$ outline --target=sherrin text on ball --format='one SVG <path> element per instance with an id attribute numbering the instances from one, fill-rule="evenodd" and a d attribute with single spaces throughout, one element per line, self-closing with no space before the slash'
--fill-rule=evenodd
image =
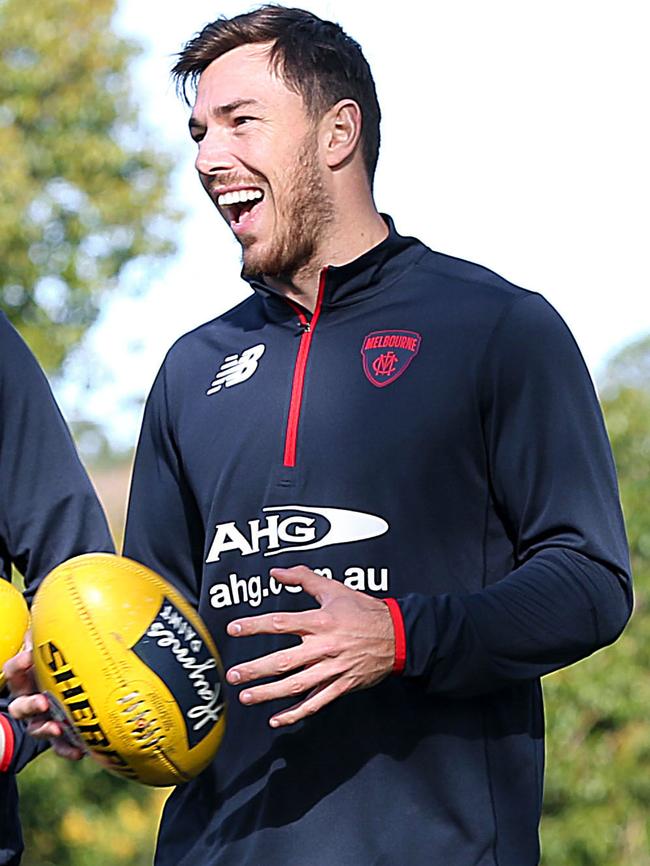
<path id="1" fill-rule="evenodd" d="M 147 785 L 166 786 L 188 781 L 206 767 L 216 753 L 226 728 L 222 665 L 216 648 L 200 617 L 177 590 L 155 572 L 128 558 L 102 553 L 79 555 L 57 567 L 44 579 L 32 606 L 34 667 L 39 688 L 47 694 L 53 716 L 62 722 L 69 737 L 109 771 Z"/>

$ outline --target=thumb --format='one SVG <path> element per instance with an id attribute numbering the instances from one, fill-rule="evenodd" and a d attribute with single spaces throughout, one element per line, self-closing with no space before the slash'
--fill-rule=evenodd
<path id="1" fill-rule="evenodd" d="M 23 651 L 7 661 L 4 666 L 4 672 L 8 686 L 12 696 L 28 694 L 35 692 L 35 683 L 33 671 L 33 660 L 31 651 Z"/>

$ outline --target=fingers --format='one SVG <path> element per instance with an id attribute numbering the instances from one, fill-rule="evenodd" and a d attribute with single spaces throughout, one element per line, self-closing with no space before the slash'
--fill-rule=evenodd
<path id="1" fill-rule="evenodd" d="M 47 697 L 43 694 L 38 693 L 15 698 L 9 705 L 9 712 L 12 717 L 18 720 L 29 722 L 33 718 L 47 713 L 49 709 L 49 703 Z"/>
<path id="2" fill-rule="evenodd" d="M 233 685 L 239 685 L 272 676 L 282 676 L 303 667 L 313 664 L 329 654 L 320 642 L 310 642 L 286 649 L 281 650 L 250 661 L 241 663 L 227 671 L 226 677 L 228 682 Z"/>
<path id="3" fill-rule="evenodd" d="M 316 712 L 336 698 L 350 691 L 375 685 L 391 671 L 394 658 L 394 635 L 390 613 L 384 603 L 363 593 L 356 592 L 338 581 L 319 575 L 304 566 L 288 569 L 273 568 L 270 573 L 274 580 L 287 586 L 299 586 L 315 598 L 320 605 L 319 609 L 299 612 L 273 612 L 234 620 L 226 626 L 228 634 L 236 638 L 257 635 L 297 635 L 302 639 L 300 644 L 234 666 L 226 674 L 229 684 L 243 686 L 239 699 L 246 706 L 279 699 L 294 699 L 307 693 L 307 697 L 287 709 L 275 714 L 270 721 L 272 728 L 292 724 Z M 258 685 L 247 685 L 258 680 L 263 681 Z"/>
<path id="4" fill-rule="evenodd" d="M 301 636 L 311 635 L 323 630 L 329 624 L 329 616 L 321 610 L 312 610 L 299 612 L 277 612 L 238 619 L 228 623 L 227 632 L 232 637 L 242 637 L 260 634 L 291 634 Z"/>
<path id="5" fill-rule="evenodd" d="M 78 761 L 84 756 L 84 751 L 71 743 L 67 739 L 62 725 L 50 717 L 48 698 L 43 694 L 33 694 L 16 698 L 9 704 L 9 713 L 13 718 L 26 722 L 28 735 L 40 740 L 50 740 L 54 751 L 60 756 L 68 760 Z"/>
<path id="6" fill-rule="evenodd" d="M 32 694 L 15 698 L 9 705 L 9 713 L 13 718 L 27 723 L 27 730 L 30 735 L 38 739 L 48 739 L 59 737 L 63 734 L 63 727 L 49 716 L 49 703 L 47 697 L 43 694 Z"/>
<path id="7" fill-rule="evenodd" d="M 314 714 L 349 690 L 338 677 L 331 680 L 324 682 L 310 692 L 305 699 L 289 708 L 278 713 L 271 717 L 268 724 L 273 728 L 277 728 L 292 725 Z"/>
<path id="8" fill-rule="evenodd" d="M 65 738 L 58 737 L 52 740 L 52 747 L 56 754 L 63 758 L 73 761 L 77 761 L 83 758 L 85 754 L 83 750 L 69 743 Z"/>
<path id="9" fill-rule="evenodd" d="M 331 662 L 317 664 L 282 680 L 272 682 L 246 689 L 240 693 L 240 701 L 245 705 L 250 706 L 267 701 L 290 698 L 297 698 L 307 692 L 312 693 L 320 692 L 324 687 L 334 682 L 338 683 L 336 696 L 353 689 L 353 680 L 346 677 L 342 677 L 340 672 Z M 299 718 L 309 714 L 309 708 Z"/>
<path id="10" fill-rule="evenodd" d="M 38 693 L 19 697 L 12 701 L 8 706 L 9 713 L 14 719 L 25 722 L 29 734 L 39 739 L 45 739 L 62 734 L 62 729 L 60 725 L 51 719 L 49 712 L 49 703 L 46 695 Z"/>
<path id="11" fill-rule="evenodd" d="M 61 725 L 48 716 L 39 716 L 31 719 L 27 726 L 27 732 L 36 739 L 48 739 L 53 740 L 63 735 L 63 729 Z"/>
<path id="12" fill-rule="evenodd" d="M 36 691 L 36 686 L 33 671 L 33 661 L 31 649 L 18 653 L 18 654 L 6 662 L 3 669 L 7 680 L 7 684 L 12 694 L 16 696 L 32 694 Z"/>
<path id="13" fill-rule="evenodd" d="M 294 634 L 302 636 L 319 631 L 331 624 L 318 618 L 319 611 L 306 611 L 298 613 L 271 613 L 235 620 L 228 624 L 227 632 L 230 636 L 239 637 L 257 634 Z M 288 586 L 300 586 L 321 605 L 330 597 L 354 592 L 339 582 L 315 573 L 306 566 L 296 566 L 288 569 L 276 568 L 270 569 L 270 575 L 278 582 Z"/>
<path id="14" fill-rule="evenodd" d="M 324 597 L 328 590 L 333 587 L 335 592 L 337 586 L 342 586 L 337 582 L 316 573 L 306 566 L 302 565 L 286 569 L 280 568 L 274 568 L 270 570 L 270 574 L 277 582 L 290 586 L 300 586 L 309 594 L 316 599 L 319 604 L 323 603 Z"/>

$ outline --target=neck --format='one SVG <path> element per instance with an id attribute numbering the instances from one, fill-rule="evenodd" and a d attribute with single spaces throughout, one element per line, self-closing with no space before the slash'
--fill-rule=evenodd
<path id="1" fill-rule="evenodd" d="M 265 277 L 266 281 L 287 298 L 313 312 L 317 303 L 320 275 L 323 267 L 344 265 L 354 260 L 383 241 L 388 236 L 388 228 L 376 208 L 372 205 L 362 214 L 350 211 L 346 214 L 337 213 L 320 241 L 316 252 L 310 261 L 299 270 L 285 278 Z"/>

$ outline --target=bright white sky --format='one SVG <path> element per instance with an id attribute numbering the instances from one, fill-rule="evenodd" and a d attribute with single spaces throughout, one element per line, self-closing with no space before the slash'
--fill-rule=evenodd
<path id="1" fill-rule="evenodd" d="M 650 282 L 646 257 L 650 226 L 649 37 L 646 0 L 548 0 L 544 4 L 510 0 L 431 2 L 371 0 L 306 0 L 298 5 L 338 21 L 361 44 L 373 70 L 383 113 L 383 140 L 375 191 L 378 208 L 393 215 L 400 232 L 417 236 L 436 250 L 479 262 L 519 285 L 543 293 L 566 319 L 596 377 L 607 356 L 634 337 L 650 331 Z M 137 434 L 141 403 L 170 344 L 181 334 L 238 302 L 247 290 L 240 281 L 238 246 L 201 189 L 193 171 L 194 146 L 187 132 L 188 109 L 177 99 L 167 76 L 175 51 L 208 21 L 252 8 L 229 0 L 186 0 L 182 3 L 122 0 L 116 26 L 145 45 L 146 53 L 135 69 L 136 97 L 153 140 L 175 150 L 178 168 L 172 186 L 175 201 L 189 214 L 178 230 L 179 255 L 152 275 L 132 268 L 129 279 L 143 290 L 137 300 L 118 294 L 110 298 L 89 345 L 111 375 L 82 394 L 74 385 L 60 390 L 63 406 L 70 414 L 83 403 L 83 413 L 106 423 L 118 445 L 131 445 Z"/>

